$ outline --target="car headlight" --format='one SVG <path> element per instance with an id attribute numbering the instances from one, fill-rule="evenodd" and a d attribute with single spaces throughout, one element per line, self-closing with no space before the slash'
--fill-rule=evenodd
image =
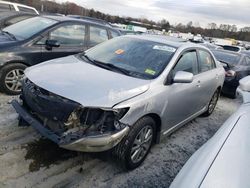
<path id="1" fill-rule="evenodd" d="M 89 108 L 79 107 L 79 108 L 73 111 L 68 118 L 68 119 L 64 124 L 69 130 L 72 129 L 79 128 L 84 132 L 92 133 L 95 132 L 103 133 L 123 129 L 126 125 L 122 124 L 119 120 L 128 112 L 129 108 L 116 109 L 96 108 Z"/>

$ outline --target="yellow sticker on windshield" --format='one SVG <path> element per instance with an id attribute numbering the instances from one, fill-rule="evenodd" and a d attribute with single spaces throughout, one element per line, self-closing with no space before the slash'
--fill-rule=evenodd
<path id="1" fill-rule="evenodd" d="M 155 75 L 156 72 L 154 70 L 150 69 L 146 69 L 145 72 L 146 73 L 151 75 Z"/>
<path id="2" fill-rule="evenodd" d="M 119 55 L 124 53 L 124 50 L 120 49 L 116 50 L 115 53 Z"/>

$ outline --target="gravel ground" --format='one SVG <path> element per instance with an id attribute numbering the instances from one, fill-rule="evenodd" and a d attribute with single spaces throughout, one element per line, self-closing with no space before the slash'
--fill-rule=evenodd
<path id="1" fill-rule="evenodd" d="M 10 97 L 0 94 L 0 187 L 65 187 L 160 187 L 168 187 L 178 172 L 192 154 L 208 140 L 218 129 L 229 116 L 238 108 L 240 101 L 221 97 L 214 113 L 209 118 L 197 118 L 180 129 L 168 137 L 160 144 L 154 146 L 142 166 L 130 172 L 125 172 L 113 161 L 109 152 L 96 154 L 78 153 L 61 149 L 51 142 L 41 138 L 39 134 L 31 127 L 22 128 L 17 126 L 17 115 L 14 110 L 8 102 L 15 97 Z"/>

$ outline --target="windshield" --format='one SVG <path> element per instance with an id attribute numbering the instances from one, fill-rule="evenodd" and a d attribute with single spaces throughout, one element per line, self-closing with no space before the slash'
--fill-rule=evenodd
<path id="1" fill-rule="evenodd" d="M 35 34 L 52 25 L 56 23 L 57 23 L 57 21 L 50 19 L 42 17 L 36 17 L 28 19 L 27 19 L 12 25 L 7 27 L 3 29 L 3 31 L 8 32 L 12 34 L 19 40 L 24 40 L 31 37 Z"/>
<path id="2" fill-rule="evenodd" d="M 165 44 L 147 40 L 129 37 L 118 37 L 113 39 L 95 47 L 87 51 L 85 55 L 91 59 L 100 62 L 104 64 L 111 64 L 116 67 L 130 72 L 132 76 L 141 78 L 146 79 L 151 79 L 155 78 L 160 75 L 171 59 L 176 50 L 176 48 L 169 46 Z"/>
<path id="3" fill-rule="evenodd" d="M 231 65 L 235 65 L 238 64 L 241 58 L 240 59 L 240 55 L 229 53 L 222 52 L 218 51 L 213 51 L 213 53 L 217 60 L 219 60 L 219 61 L 227 63 Z"/>

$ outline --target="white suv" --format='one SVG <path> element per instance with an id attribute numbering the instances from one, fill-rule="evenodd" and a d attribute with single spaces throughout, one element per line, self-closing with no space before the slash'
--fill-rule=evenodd
<path id="1" fill-rule="evenodd" d="M 19 11 L 33 13 L 39 14 L 39 13 L 35 8 L 28 6 L 16 3 L 9 2 L 5 1 L 2 1 L 0 0 L 0 11 Z"/>

